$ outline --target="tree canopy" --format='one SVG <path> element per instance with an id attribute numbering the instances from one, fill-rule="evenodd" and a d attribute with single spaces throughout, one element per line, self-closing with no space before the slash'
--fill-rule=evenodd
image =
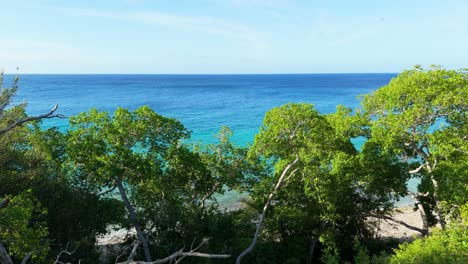
<path id="1" fill-rule="evenodd" d="M 31 116 L 25 112 L 26 104 L 12 104 L 19 80 L 15 79 L 5 88 L 0 74 L 0 250 L 0 264 L 25 263 L 179 263 L 185 261 L 191 263 L 342 263 L 461 263 L 467 259 L 466 229 L 468 196 L 466 100 L 468 96 L 468 70 L 449 70 L 435 66 L 426 70 L 418 66 L 398 75 L 386 85 L 363 97 L 361 110 L 338 105 L 334 113 L 322 114 L 310 103 L 291 103 L 268 110 L 251 145 L 238 147 L 231 139 L 232 131 L 227 127 L 222 127 L 214 144 L 192 143 L 190 131 L 178 120 L 160 115 L 146 105 L 134 110 L 118 108 L 112 113 L 93 109 L 69 118 L 70 129 L 66 131 L 41 127 L 41 119 L 61 117 L 55 107 L 43 115 Z M 388 221 L 421 233 L 422 237 L 407 243 L 380 238 L 379 221 Z M 414 199 L 414 209 L 421 213 L 422 226 L 414 226 L 394 217 L 397 202 L 407 194 Z M 128 234 L 113 245 L 97 244 L 97 237 L 112 230 L 126 230 Z M 238 204 L 222 204 L 218 198 L 231 191 L 243 194 Z M 418 180 L 417 192 L 408 188 L 409 180 Z"/>

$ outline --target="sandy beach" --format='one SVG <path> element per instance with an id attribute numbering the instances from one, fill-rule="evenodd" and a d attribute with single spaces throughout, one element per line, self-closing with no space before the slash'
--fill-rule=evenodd
<path id="1" fill-rule="evenodd" d="M 389 220 L 375 219 L 370 220 L 378 222 L 379 236 L 382 238 L 388 238 L 397 239 L 403 241 L 409 241 L 414 239 L 414 237 L 419 237 L 421 234 L 402 225 Z M 115 229 L 115 227 L 110 227 L 108 234 L 97 237 L 97 245 L 99 246 L 114 245 L 122 243 L 129 237 L 135 235 L 135 230 L 133 229 L 128 230 L 122 229 Z M 405 222 L 409 225 L 419 228 L 422 228 L 422 220 L 419 211 L 414 211 L 412 206 L 404 206 L 394 209 L 392 216 L 394 219 Z M 236 204 L 236 208 L 241 207 Z"/>
<path id="2" fill-rule="evenodd" d="M 380 219 L 376 221 L 378 221 L 379 235 L 383 238 L 392 238 L 400 240 L 405 241 L 413 240 L 415 236 L 418 237 L 422 235 L 418 232 L 408 228 L 402 225 L 389 220 L 384 220 Z M 395 219 L 404 222 L 409 225 L 419 228 L 422 228 L 422 220 L 419 211 L 414 211 L 412 206 L 405 206 L 394 209 L 392 216 Z"/>

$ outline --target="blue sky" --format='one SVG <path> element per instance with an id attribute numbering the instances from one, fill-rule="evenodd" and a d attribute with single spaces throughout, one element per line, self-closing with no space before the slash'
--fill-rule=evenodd
<path id="1" fill-rule="evenodd" d="M 17 73 L 16 67 L 20 68 L 20 73 L 303 73 L 356 72 L 397 72 L 417 64 L 423 65 L 438 64 L 448 68 L 468 67 L 468 1 L 396 0 L 351 1 L 319 0 L 290 1 L 282 0 L 107 0 L 60 1 L 56 0 L 3 0 L 0 6 L 1 13 L 0 68 L 9 73 Z"/>

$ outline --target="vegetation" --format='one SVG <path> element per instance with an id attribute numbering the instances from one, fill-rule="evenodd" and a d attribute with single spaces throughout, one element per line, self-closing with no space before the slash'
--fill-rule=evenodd
<path id="1" fill-rule="evenodd" d="M 319 263 L 463 263 L 468 261 L 468 194 L 466 100 L 468 96 L 468 73 L 463 70 L 448 70 L 438 67 L 425 70 L 418 66 L 400 74 L 387 85 L 363 97 L 362 109 L 350 109 L 339 105 L 335 113 L 323 115 L 310 104 L 288 104 L 272 109 L 266 113 L 263 123 L 251 146 L 241 148 L 230 141 L 231 131 L 222 127 L 215 145 L 198 145 L 190 143 L 190 132 L 177 120 L 161 116 L 145 105 L 133 111 L 119 108 L 112 114 L 94 109 L 70 118 L 70 129 L 64 133 L 54 128 L 45 130 L 40 127 L 41 118 L 63 118 L 56 113 L 57 106 L 43 115 L 27 116 L 24 104 L 12 106 L 11 101 L 18 88 L 17 78 L 9 87 L 3 87 L 3 75 L 0 76 L 0 232 L 0 263 L 181 263 Z M 424 237 L 401 244 L 381 239 L 375 223 L 379 219 L 396 222 L 419 232 Z M 423 227 L 412 226 L 391 217 L 397 200 L 409 194 L 415 200 L 415 210 L 420 211 Z M 97 236 L 108 233 L 112 229 L 134 230 L 134 235 L 123 239 L 113 250 L 97 244 Z M 231 189 L 248 195 L 240 208 L 226 208 L 219 205 L 216 197 Z M 416 179 L 420 180 L 417 193 L 407 190 L 407 182 Z M 359 138 L 363 145 L 352 144 Z"/>

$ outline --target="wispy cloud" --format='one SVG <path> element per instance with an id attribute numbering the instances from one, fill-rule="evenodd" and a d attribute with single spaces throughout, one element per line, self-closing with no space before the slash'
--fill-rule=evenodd
<path id="1" fill-rule="evenodd" d="M 220 36 L 236 40 L 241 44 L 251 48 L 260 49 L 265 48 L 269 46 L 263 34 L 244 24 L 214 17 L 208 16 L 191 16 L 151 11 L 130 11 L 126 12 L 118 11 L 107 11 L 87 9 L 78 9 L 62 9 L 60 10 L 78 16 L 82 16 L 117 20 L 156 26 L 165 27 L 172 27 L 193 30 L 201 32 Z"/>

